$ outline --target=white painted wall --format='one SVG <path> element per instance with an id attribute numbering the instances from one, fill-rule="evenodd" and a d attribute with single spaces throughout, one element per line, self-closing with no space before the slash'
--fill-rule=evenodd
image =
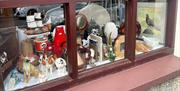
<path id="1" fill-rule="evenodd" d="M 175 48 L 174 55 L 180 57 L 180 1 L 178 0 L 178 8 L 177 17 L 176 30 L 175 43 Z"/>

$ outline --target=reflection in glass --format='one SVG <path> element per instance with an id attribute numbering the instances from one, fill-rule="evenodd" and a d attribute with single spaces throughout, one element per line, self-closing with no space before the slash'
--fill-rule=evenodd
<path id="1" fill-rule="evenodd" d="M 78 53 L 77 51 L 78 61 L 78 65 L 80 69 L 88 69 L 97 66 L 109 63 L 124 58 L 124 46 L 125 26 L 124 22 L 125 20 L 125 5 L 123 0 L 103 0 L 101 1 L 92 2 L 86 3 L 86 4 L 83 8 L 78 11 L 76 17 L 77 35 Z"/>
<path id="2" fill-rule="evenodd" d="M 0 48 L 0 65 L 2 69 L 6 73 L 3 73 L 4 83 L 4 89 L 7 91 L 20 89 L 26 87 L 31 86 L 62 77 L 68 75 L 67 66 L 67 46 L 66 42 L 67 42 L 66 38 L 67 36 L 64 23 L 64 13 L 63 4 L 57 4 L 53 5 L 35 6 L 19 7 L 11 9 L 0 9 L 0 39 L 1 43 Z M 16 33 L 13 33 L 17 31 L 17 36 L 12 37 L 12 33 L 16 35 Z M 16 42 L 19 46 L 14 47 Z"/>
<path id="3" fill-rule="evenodd" d="M 136 54 L 144 53 L 149 51 L 154 50 L 159 48 L 164 47 L 165 41 L 165 35 L 166 17 L 166 7 L 167 5 L 166 0 L 162 1 L 164 2 L 138 2 L 137 15 L 137 20 L 140 24 L 141 28 L 141 33 L 139 37 L 140 40 L 137 40 L 136 43 Z"/>

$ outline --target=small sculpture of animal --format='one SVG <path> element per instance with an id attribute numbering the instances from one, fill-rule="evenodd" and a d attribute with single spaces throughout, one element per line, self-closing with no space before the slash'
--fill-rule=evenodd
<path id="1" fill-rule="evenodd" d="M 40 77 L 40 78 L 45 76 L 42 74 L 43 73 L 39 71 L 41 70 L 38 70 L 35 66 L 30 63 L 28 59 L 25 58 L 23 62 L 23 66 L 24 78 L 24 82 L 28 83 L 30 79 L 31 76 Z"/>
<path id="2" fill-rule="evenodd" d="M 65 59 L 61 58 L 57 58 L 55 61 L 55 64 L 57 68 L 59 73 L 65 73 L 66 71 L 66 64 L 67 66 Z"/>
<path id="3" fill-rule="evenodd" d="M 150 18 L 148 14 L 146 14 L 146 22 L 148 26 L 154 27 L 154 21 Z"/>
<path id="4" fill-rule="evenodd" d="M 52 74 L 54 62 L 55 59 L 53 57 L 53 55 L 52 55 L 48 57 L 47 56 L 45 53 L 43 60 L 42 59 L 42 63 L 43 69 L 41 70 L 46 72 L 45 73 L 47 76 L 49 73 Z"/>
<path id="5" fill-rule="evenodd" d="M 7 57 L 7 53 L 5 52 L 4 51 L 0 57 L 0 66 L 1 66 L 7 62 L 8 61 Z"/>

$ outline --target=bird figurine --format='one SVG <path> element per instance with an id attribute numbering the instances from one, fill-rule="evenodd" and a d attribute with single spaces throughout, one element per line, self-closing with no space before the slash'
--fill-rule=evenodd
<path id="1" fill-rule="evenodd" d="M 146 22 L 148 26 L 154 27 L 154 21 L 150 18 L 148 14 L 146 14 Z"/>

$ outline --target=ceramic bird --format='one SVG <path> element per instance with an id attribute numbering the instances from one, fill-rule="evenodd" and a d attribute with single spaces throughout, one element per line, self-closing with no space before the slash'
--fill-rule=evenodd
<path id="1" fill-rule="evenodd" d="M 150 18 L 148 14 L 146 14 L 146 22 L 148 26 L 150 26 L 154 27 L 154 21 Z"/>

